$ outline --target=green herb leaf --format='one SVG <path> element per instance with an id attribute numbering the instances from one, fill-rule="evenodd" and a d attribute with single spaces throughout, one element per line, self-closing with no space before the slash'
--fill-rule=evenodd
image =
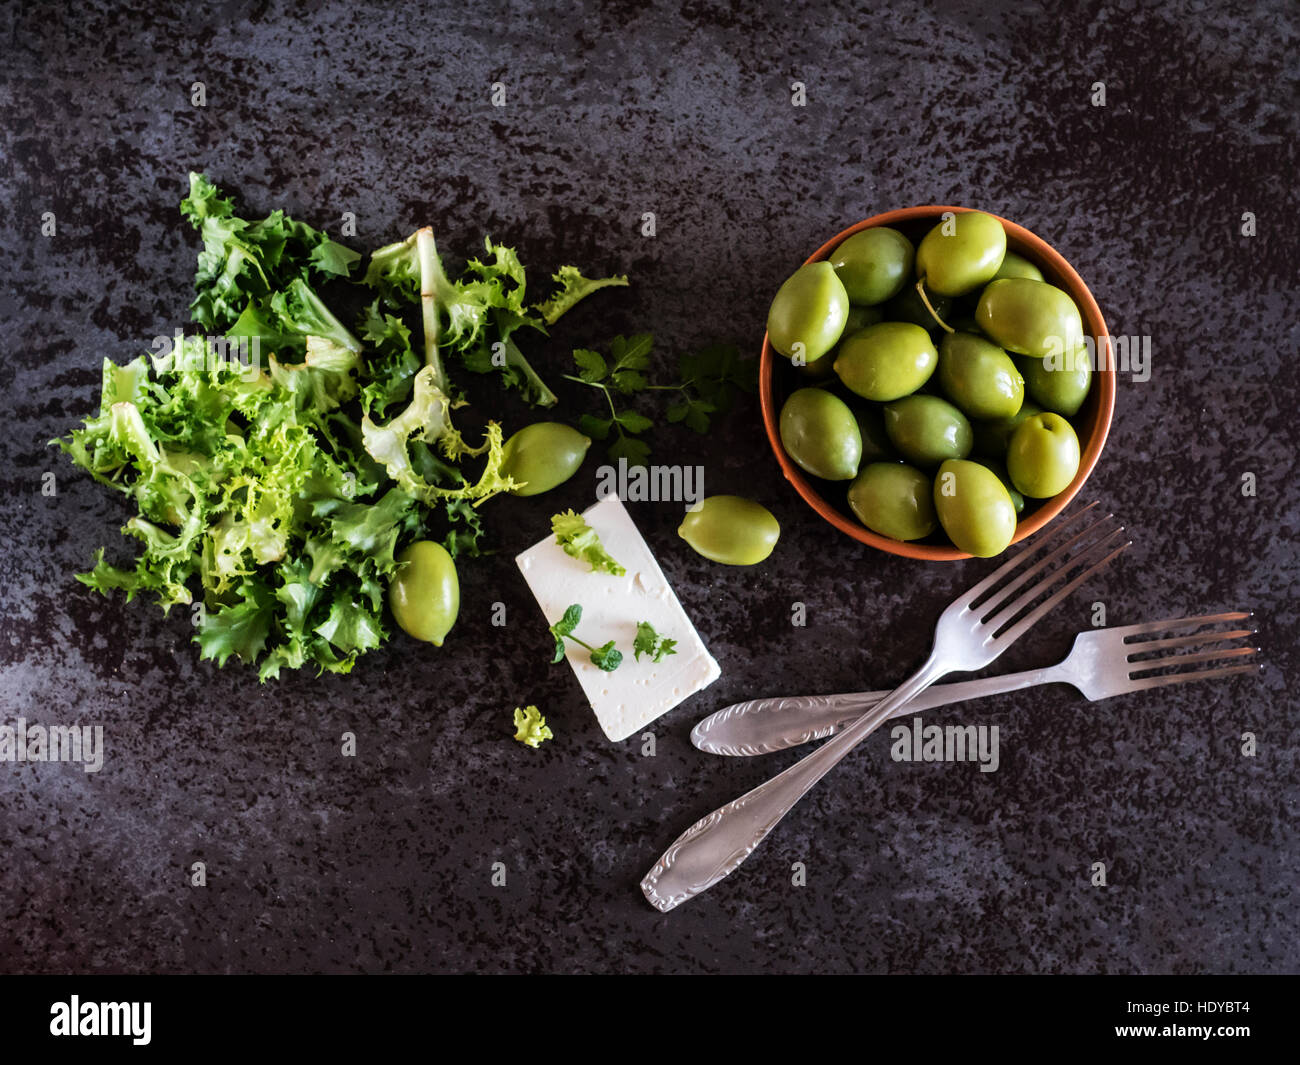
<path id="1" fill-rule="evenodd" d="M 629 337 L 617 336 L 611 343 L 612 373 L 617 374 L 623 371 L 638 371 L 648 369 L 653 348 L 653 334 L 643 333 Z"/>
<path id="2" fill-rule="evenodd" d="M 643 621 L 638 623 L 633 649 L 637 662 L 643 653 L 651 657 L 652 662 L 656 664 L 668 656 L 676 653 L 675 649 L 677 641 L 659 635 L 651 624 Z"/>
<path id="3" fill-rule="evenodd" d="M 616 415 L 616 420 L 621 427 L 630 433 L 640 433 L 652 427 L 654 423 L 651 419 L 635 411 L 628 410 Z"/>
<path id="4" fill-rule="evenodd" d="M 670 405 L 666 416 L 670 422 L 682 423 L 700 434 L 706 433 L 710 427 L 710 415 L 717 411 L 715 405 L 706 401 L 697 399 L 689 399 Z"/>
<path id="5" fill-rule="evenodd" d="M 578 604 L 571 604 L 565 611 L 560 620 L 550 627 L 550 631 L 558 637 L 569 635 L 580 622 L 582 615 L 582 607 Z"/>
<path id="6" fill-rule="evenodd" d="M 613 419 L 602 419 L 584 413 L 579 419 L 578 426 L 579 431 L 593 439 L 602 440 L 607 439 L 613 425 Z"/>
<path id="7" fill-rule="evenodd" d="M 612 672 L 622 663 L 622 653 L 615 649 L 615 644 L 612 639 L 600 647 L 591 651 L 590 659 L 597 667 L 606 672 Z"/>
<path id="8" fill-rule="evenodd" d="M 597 351 L 586 349 L 574 349 L 573 354 L 574 361 L 580 369 L 580 377 L 584 382 L 593 383 L 603 380 L 607 373 L 607 366 L 603 357 Z"/>
<path id="9" fill-rule="evenodd" d="M 619 436 L 607 449 L 608 456 L 616 461 L 620 458 L 626 459 L 629 466 L 643 466 L 647 464 L 651 449 L 647 443 L 635 437 L 629 436 Z"/>

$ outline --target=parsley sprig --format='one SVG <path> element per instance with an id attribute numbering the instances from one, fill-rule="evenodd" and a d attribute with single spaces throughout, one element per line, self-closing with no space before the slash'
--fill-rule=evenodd
<path id="1" fill-rule="evenodd" d="M 650 333 L 614 337 L 608 358 L 591 349 L 576 349 L 572 355 L 580 373 L 563 377 L 603 391 L 611 414 L 607 419 L 584 413 L 577 427 L 591 438 L 609 442 L 606 450 L 611 459 L 625 458 L 629 465 L 646 465 L 651 448 L 640 436 L 655 424 L 652 418 L 635 409 L 620 409 L 614 397 L 630 397 L 646 392 L 678 393 L 665 412 L 669 423 L 682 423 L 701 435 L 709 430 L 712 416 L 729 411 L 736 391 L 754 391 L 757 378 L 757 360 L 742 360 L 735 345 L 715 345 L 681 356 L 678 363 L 679 380 L 672 383 L 652 383 L 646 373 L 650 369 L 654 340 Z"/>
<path id="2" fill-rule="evenodd" d="M 638 662 L 643 653 L 649 656 L 653 664 L 657 664 L 669 655 L 676 654 L 675 648 L 677 641 L 658 634 L 650 622 L 638 622 L 636 635 L 633 647 L 635 658 Z"/>

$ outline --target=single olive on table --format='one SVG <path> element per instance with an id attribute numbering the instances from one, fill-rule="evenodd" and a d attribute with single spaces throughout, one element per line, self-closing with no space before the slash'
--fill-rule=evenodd
<path id="1" fill-rule="evenodd" d="M 780 527 L 774 515 L 758 502 L 734 495 L 718 495 L 703 499 L 688 511 L 677 532 L 697 553 L 712 561 L 733 566 L 753 565 L 763 561 L 772 553 L 780 534 Z"/>
<path id="2" fill-rule="evenodd" d="M 789 371 L 777 360 L 773 381 L 780 412 L 777 440 L 797 468 L 816 481 L 821 492 L 870 531 L 893 540 L 951 545 L 973 556 L 997 555 L 1015 538 L 1017 523 L 1072 485 L 1082 465 L 1079 435 L 1074 425 L 1095 385 L 1080 308 L 1056 280 L 1056 268 L 1021 254 L 1028 245 L 1022 236 L 1012 251 L 1001 219 L 981 212 L 961 210 L 915 229 L 908 224 L 860 229 L 794 274 L 778 291 L 768 319 L 771 348 L 788 358 Z"/>
<path id="3" fill-rule="evenodd" d="M 526 426 L 515 433 L 506 441 L 503 449 L 502 474 L 511 478 L 518 484 L 510 493 L 517 496 L 531 496 L 550 491 L 573 476 L 581 465 L 591 442 L 589 438 L 566 424 L 555 422 L 540 422 Z"/>

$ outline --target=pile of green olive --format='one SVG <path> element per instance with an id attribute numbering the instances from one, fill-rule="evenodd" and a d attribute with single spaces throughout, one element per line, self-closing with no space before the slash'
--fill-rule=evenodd
<path id="1" fill-rule="evenodd" d="M 1080 311 L 1066 291 L 1046 282 L 1037 266 L 1007 249 L 1006 233 L 998 218 L 978 212 L 949 213 L 914 245 L 905 233 L 886 227 L 863 229 L 841 242 L 826 260 L 805 264 L 781 286 L 771 306 L 767 323 L 769 342 L 792 363 L 778 426 L 783 447 L 792 460 L 812 477 L 846 487 L 846 507 L 865 527 L 900 542 L 945 537 L 961 551 L 986 558 L 1006 549 L 1029 502 L 1046 500 L 1067 489 L 1078 471 L 1081 447 L 1073 424 L 1093 384 Z"/>

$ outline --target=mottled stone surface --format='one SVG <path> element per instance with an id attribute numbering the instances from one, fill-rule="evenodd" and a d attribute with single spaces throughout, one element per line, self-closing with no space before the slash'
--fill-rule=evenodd
<path id="1" fill-rule="evenodd" d="M 237 1 L 181 15 L 135 3 L 5 6 L 0 94 L 0 393 L 4 398 L 0 579 L 0 722 L 103 723 L 109 748 L 100 774 L 57 765 L 0 765 L 0 968 L 23 971 L 503 971 L 1284 972 L 1300 966 L 1297 926 L 1297 545 L 1297 16 L 1294 4 L 926 2 L 836 13 L 816 5 L 518 5 L 495 13 L 321 2 L 309 16 Z M 489 504 L 497 556 L 463 567 L 463 619 L 441 652 L 398 638 L 346 677 L 291 676 L 273 685 L 198 661 L 186 617 L 91 595 L 71 578 L 126 517 L 122 506 L 45 445 L 91 409 L 103 356 L 124 360 L 185 321 L 196 247 L 176 211 L 188 169 L 205 169 L 256 213 L 278 207 L 331 230 L 351 210 L 366 248 L 432 222 L 448 255 L 474 253 L 485 231 L 516 246 L 538 275 L 564 262 L 632 274 L 636 287 L 591 301 L 536 352 L 553 377 L 571 344 L 651 328 L 664 356 L 719 338 L 757 349 L 771 292 L 806 253 L 844 225 L 887 208 L 930 202 L 976 205 L 1020 221 L 1058 246 L 1091 286 L 1115 333 L 1150 333 L 1156 366 L 1149 383 L 1121 382 L 1112 436 L 1088 489 L 1124 518 L 1137 542 L 1126 559 L 1005 657 L 1005 669 L 1050 661 L 1102 601 L 1112 624 L 1233 607 L 1256 610 L 1268 669 L 1260 676 L 1091 704 L 1060 686 L 952 710 L 948 719 L 1001 726 L 1002 768 L 893 763 L 880 736 L 810 795 L 734 878 L 670 916 L 649 909 L 636 882 L 686 825 L 795 759 L 713 760 L 690 747 L 688 730 L 704 713 L 746 696 L 887 686 L 923 657 L 936 612 L 988 564 L 919 564 L 873 552 L 821 524 L 781 478 L 751 399 L 705 439 L 666 425 L 652 437 L 658 460 L 706 463 L 709 490 L 753 494 L 777 513 L 785 533 L 769 564 L 742 574 L 697 559 L 675 537 L 678 504 L 637 504 L 631 509 L 723 669 L 723 679 L 658 723 L 656 756 L 603 739 L 570 674 L 548 665 L 548 638 L 512 562 L 558 508 L 592 501 L 586 473 L 551 497 Z M 544 707 L 557 738 L 536 752 L 510 741 L 510 709 L 528 700 Z M 572 387 L 561 398 L 574 416 L 594 399 Z M 807 630 L 789 626 L 791 602 L 808 604 Z M 192 862 L 207 863 L 208 887 L 187 886 Z M 358 735 L 358 758 L 337 754 L 345 730 Z M 507 629 L 488 623 L 496 600 L 508 605 Z M 1253 760 L 1238 753 L 1245 730 L 1259 737 Z M 794 80 L 806 83 L 807 107 L 790 106 Z M 207 107 L 190 106 L 192 82 L 206 84 Z M 1088 882 L 1096 861 L 1109 868 L 1104 890 Z M 506 887 L 489 885 L 492 863 L 506 864 Z M 491 83 L 506 85 L 506 107 L 490 106 Z M 1253 239 L 1239 234 L 1244 211 L 1259 219 Z M 658 217 L 654 240 L 639 234 L 646 211 Z M 791 886 L 792 862 L 807 866 L 807 886 Z M 1095 81 L 1106 83 L 1106 107 L 1089 104 Z M 58 495 L 41 496 L 45 472 L 57 473 Z"/>

